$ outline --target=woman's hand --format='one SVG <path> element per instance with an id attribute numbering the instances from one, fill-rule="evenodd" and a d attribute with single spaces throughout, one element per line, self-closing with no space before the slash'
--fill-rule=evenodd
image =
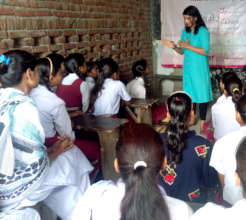
<path id="1" fill-rule="evenodd" d="M 162 44 L 176 51 L 177 53 L 182 55 L 183 53 L 183 52 L 182 48 L 178 47 L 174 42 L 169 40 L 163 39 L 162 42 Z"/>
<path id="2" fill-rule="evenodd" d="M 184 43 L 184 41 L 180 41 L 179 40 L 178 45 L 182 48 L 188 49 L 198 54 L 206 56 L 208 55 L 206 54 L 204 49 L 203 48 L 199 48 L 191 45 L 187 39 L 186 39 Z"/>
<path id="3" fill-rule="evenodd" d="M 175 49 L 176 48 L 176 44 L 172 41 L 164 39 L 162 41 L 163 45 L 164 45 L 172 49 Z"/>
<path id="4" fill-rule="evenodd" d="M 58 139 L 59 143 L 58 141 L 59 145 L 58 145 L 56 150 L 61 153 L 65 152 L 71 149 L 74 145 L 73 140 L 71 140 L 71 138 L 67 135 L 63 135 L 65 136 L 60 136 Z"/>
<path id="5" fill-rule="evenodd" d="M 60 137 L 59 137 L 57 141 L 50 147 L 47 150 L 48 155 L 51 162 L 56 159 L 56 157 L 65 152 L 73 148 L 74 144 L 72 140 L 71 140 L 69 136 L 65 135 Z"/>
<path id="6" fill-rule="evenodd" d="M 180 41 L 179 40 L 178 45 L 183 48 L 188 49 L 190 48 L 190 44 L 188 40 L 186 39 L 184 43 L 184 41 Z"/>

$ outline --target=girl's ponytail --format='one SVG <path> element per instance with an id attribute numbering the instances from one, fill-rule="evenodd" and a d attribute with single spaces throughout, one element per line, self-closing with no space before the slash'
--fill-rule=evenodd
<path id="1" fill-rule="evenodd" d="M 121 176 L 125 184 L 125 195 L 121 203 L 121 216 L 120 220 L 160 220 L 158 219 L 166 220 L 170 220 L 168 209 L 162 194 L 160 192 L 158 185 L 158 175 L 164 159 L 164 151 L 161 139 L 158 133 L 155 132 L 149 125 L 143 124 L 126 124 L 121 131 L 119 140 L 116 147 L 116 156 L 118 160 L 118 163 Z"/>

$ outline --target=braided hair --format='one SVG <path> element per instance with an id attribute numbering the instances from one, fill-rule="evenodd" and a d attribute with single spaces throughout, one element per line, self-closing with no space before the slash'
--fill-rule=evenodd
<path id="1" fill-rule="evenodd" d="M 168 163 L 174 162 L 176 163 L 180 163 L 182 159 L 182 152 L 184 148 L 185 144 L 184 144 L 188 130 L 188 124 L 187 124 L 192 108 L 192 101 L 189 95 L 184 92 L 179 91 L 181 92 L 176 92 L 174 93 L 170 96 L 169 97 L 167 101 L 169 114 L 170 114 L 171 118 L 170 122 L 167 128 L 167 136 L 168 158 Z"/>

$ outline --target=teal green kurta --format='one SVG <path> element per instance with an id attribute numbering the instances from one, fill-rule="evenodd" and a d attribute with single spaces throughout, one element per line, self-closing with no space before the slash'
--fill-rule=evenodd
<path id="1" fill-rule="evenodd" d="M 182 48 L 184 52 L 183 78 L 183 90 L 191 96 L 194 103 L 203 103 L 211 101 L 213 99 L 212 92 L 211 81 L 209 73 L 209 68 L 208 57 L 194 52 L 190 50 Z M 208 55 L 210 48 L 210 38 L 208 30 L 204 27 L 200 27 L 198 33 L 194 34 L 193 32 L 187 32 L 184 28 L 181 35 L 181 41 L 185 41 L 187 39 L 191 45 L 199 48 L 203 48 Z"/>

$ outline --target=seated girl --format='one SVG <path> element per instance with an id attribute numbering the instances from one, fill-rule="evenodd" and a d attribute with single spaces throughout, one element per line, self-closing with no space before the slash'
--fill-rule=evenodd
<path id="1" fill-rule="evenodd" d="M 72 148 L 72 142 L 66 138 L 61 139 L 51 147 L 57 150 L 56 152 L 48 151 L 48 155 L 44 143 L 45 135 L 41 124 L 39 120 L 39 115 L 36 106 L 28 95 L 32 89 L 38 85 L 39 81 L 39 77 L 38 73 L 34 71 L 35 63 L 35 59 L 32 55 L 25 51 L 17 50 L 13 50 L 5 53 L 0 56 L 0 81 L 3 88 L 0 91 L 0 127 L 1 125 L 0 140 L 1 145 L 0 154 L 0 217 L 15 219 L 16 215 L 21 216 L 25 216 L 25 219 L 36 219 L 37 215 L 24 207 L 32 206 L 49 196 L 57 186 L 51 183 L 52 179 L 56 180 L 57 174 L 53 171 L 56 164 L 56 158 L 60 152 L 64 152 Z"/>
<path id="2" fill-rule="evenodd" d="M 71 121 L 67 111 L 63 100 L 57 97 L 55 93 L 51 92 L 49 88 L 55 86 L 59 84 L 62 78 L 62 63 L 63 65 L 62 59 L 58 59 L 62 55 L 56 54 L 52 54 L 52 56 L 38 60 L 36 66 L 35 70 L 39 73 L 40 77 L 40 85 L 36 88 L 32 90 L 30 95 L 36 104 L 38 108 L 40 116 L 41 123 L 43 126 L 45 133 L 45 138 L 46 146 L 49 147 L 55 143 L 59 138 L 61 136 L 67 135 L 74 143 L 76 146 L 73 151 L 75 154 L 74 159 L 78 158 L 79 161 L 72 160 L 75 168 L 78 168 L 78 173 L 73 173 L 78 177 L 88 173 L 92 169 L 88 169 L 88 162 L 84 157 L 83 152 L 86 156 L 90 160 L 96 161 L 95 166 L 94 174 L 96 174 L 100 166 L 100 146 L 96 142 L 76 139 L 71 125 Z M 76 152 L 79 148 L 83 153 Z M 81 183 L 79 187 L 83 187 Z M 54 66 L 59 67 L 55 69 Z M 75 157 L 76 153 L 78 155 Z"/>
<path id="3" fill-rule="evenodd" d="M 134 77 L 127 85 L 127 90 L 132 98 L 145 99 L 146 99 L 146 89 L 144 80 L 146 76 L 150 74 L 147 63 L 148 62 L 144 59 L 140 59 L 142 60 L 138 60 L 133 64 L 132 68 L 132 72 Z M 164 104 L 158 105 L 154 104 L 152 108 L 152 120 L 154 124 L 156 124 L 160 122 L 166 118 L 167 112 L 166 105 Z"/>
<path id="4" fill-rule="evenodd" d="M 220 100 L 213 105 L 211 110 L 212 114 L 212 120 L 214 131 L 214 138 L 217 140 L 221 138 L 227 134 L 240 128 L 240 126 L 236 119 L 235 106 L 235 104 L 238 100 L 242 94 L 243 90 L 242 82 L 241 81 L 236 75 L 232 76 L 230 73 L 231 77 L 226 78 L 223 83 L 224 90 L 221 98 L 218 99 Z"/>
<path id="5" fill-rule="evenodd" d="M 157 133 L 149 125 L 143 124 L 131 124 L 129 123 L 124 125 L 120 133 L 120 137 L 116 146 L 116 158 L 114 163 L 116 172 L 119 172 L 122 179 L 119 179 L 116 184 L 112 181 L 101 181 L 91 186 L 81 198 L 76 207 L 73 214 L 73 220 L 102 220 L 106 219 L 115 220 L 123 219 L 128 220 L 136 219 L 147 220 L 155 220 L 159 219 L 168 220 L 184 220 L 188 219 L 192 212 L 190 208 L 182 201 L 166 196 L 162 188 L 158 186 L 158 173 L 161 168 L 164 157 L 164 152 L 161 139 Z"/>
<path id="6" fill-rule="evenodd" d="M 227 72 L 223 74 L 220 79 L 220 83 L 219 83 L 221 91 L 222 91 L 222 95 L 216 100 L 216 104 L 218 101 L 219 103 L 224 101 L 226 97 L 224 93 L 225 85 L 226 80 L 232 77 L 237 77 L 236 73 L 234 72 Z"/>
<path id="7" fill-rule="evenodd" d="M 201 203 L 206 201 L 207 191 L 207 187 L 214 187 L 218 182 L 217 173 L 213 168 L 209 166 L 209 162 L 212 149 L 212 145 L 207 140 L 200 136 L 196 135 L 195 131 L 189 131 L 189 126 L 194 125 L 195 119 L 192 101 L 190 97 L 186 92 L 178 91 L 170 95 L 167 101 L 168 109 L 168 117 L 171 119 L 165 133 L 161 135 L 166 155 L 167 166 L 160 173 L 160 182 L 169 196 L 170 196 L 191 202 L 199 202 Z"/>
<path id="8" fill-rule="evenodd" d="M 136 98 L 145 99 L 146 97 L 146 89 L 144 84 L 144 80 L 145 76 L 149 74 L 149 70 L 147 65 L 147 61 L 143 59 L 142 59 L 135 62 L 132 67 L 132 72 L 134 77 L 127 85 L 127 90 L 132 98 Z"/>
<path id="9" fill-rule="evenodd" d="M 246 207 L 246 184 L 245 186 L 246 180 L 246 137 L 242 137 L 244 138 L 239 140 L 239 145 L 235 148 L 237 148 L 236 155 L 236 169 L 234 177 L 234 181 L 236 185 L 240 186 L 242 189 L 243 194 L 242 192 L 243 197 L 238 201 L 230 208 L 225 208 L 221 206 L 216 205 L 212 203 L 207 203 L 204 207 L 200 209 L 192 216 L 191 220 L 200 220 L 215 219 L 232 220 L 230 219 L 244 220 L 246 217 L 245 211 Z"/>
<path id="10" fill-rule="evenodd" d="M 98 77 L 99 73 L 99 69 L 98 64 L 97 62 L 87 62 L 87 77 L 85 79 L 86 83 L 87 81 L 88 87 L 90 91 L 90 93 L 95 86 L 96 82 L 96 81 Z"/>
<path id="11" fill-rule="evenodd" d="M 84 114 L 87 110 L 89 105 L 89 97 L 90 91 L 89 91 L 87 83 L 82 79 L 80 77 L 81 74 L 85 74 L 87 70 L 86 63 L 84 58 L 82 54 L 76 53 L 72 53 L 74 54 L 70 54 L 65 58 L 64 62 L 65 68 L 68 74 L 68 75 L 63 78 L 60 85 L 57 86 L 56 92 L 57 96 L 64 100 L 67 108 L 73 108 L 82 111 L 80 114 L 83 112 Z M 71 114 L 71 117 L 79 115 L 79 111 L 75 114 Z"/>
<path id="12" fill-rule="evenodd" d="M 240 125 L 240 129 L 229 133 L 217 141 L 216 142 L 213 149 L 210 162 L 210 166 L 214 167 L 217 170 L 221 184 L 223 188 L 223 199 L 232 205 L 238 201 L 243 198 L 242 189 L 235 182 L 234 178 L 234 174 L 236 170 L 236 158 L 235 156 L 237 147 L 241 139 L 245 137 L 246 127 L 246 95 L 242 95 L 236 105 L 236 119 Z"/>
<path id="13" fill-rule="evenodd" d="M 101 61 L 101 64 L 103 77 L 101 81 L 96 84 L 96 86 L 92 92 L 90 102 L 89 112 L 94 113 L 92 114 L 96 116 L 103 115 L 117 115 L 119 111 L 121 98 L 123 100 L 125 104 L 129 104 L 131 102 L 129 102 L 131 98 L 126 89 L 125 85 L 119 80 L 118 65 L 112 58 L 106 58 Z"/>

